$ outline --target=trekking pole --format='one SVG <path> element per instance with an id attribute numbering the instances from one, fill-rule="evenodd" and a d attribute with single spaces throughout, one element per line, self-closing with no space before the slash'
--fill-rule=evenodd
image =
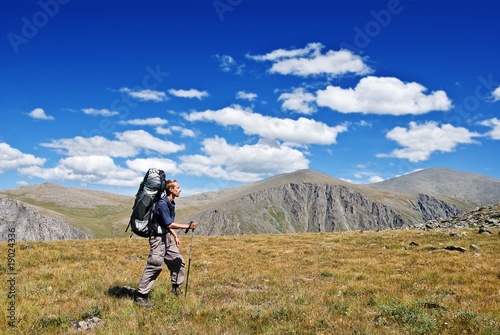
<path id="1" fill-rule="evenodd" d="M 193 240 L 194 234 L 194 228 L 191 232 L 190 248 L 189 253 L 188 267 L 187 271 L 186 284 L 185 293 L 185 297 L 187 296 L 189 279 L 190 267 L 190 266 L 192 255 Z M 188 232 L 189 228 L 187 228 L 185 232 L 186 233 Z"/>

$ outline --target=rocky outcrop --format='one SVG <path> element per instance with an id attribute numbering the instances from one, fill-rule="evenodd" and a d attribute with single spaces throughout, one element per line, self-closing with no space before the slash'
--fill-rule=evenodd
<path id="1" fill-rule="evenodd" d="M 261 190 L 233 200 L 222 206 L 203 212 L 196 219 L 203 223 L 199 229 L 200 233 L 206 235 L 227 235 L 257 233 L 331 232 L 336 231 L 363 230 L 393 229 L 403 227 L 409 220 L 382 203 L 365 196 L 353 189 L 341 185 L 302 183 L 290 183 Z"/>
<path id="2" fill-rule="evenodd" d="M 414 208 L 417 211 L 422 213 L 422 220 L 425 221 L 436 219 L 449 217 L 457 215 L 463 213 L 460 209 L 444 201 L 439 200 L 431 196 L 424 194 L 418 194 Z"/>
<path id="3" fill-rule="evenodd" d="M 54 212 L 54 216 L 50 216 L 45 214 L 34 206 L 27 205 L 19 201 L 5 198 L 0 198 L 0 241 L 7 241 L 9 233 L 15 233 L 15 241 L 31 241 L 54 240 L 81 239 L 92 238 L 91 234 L 85 233 L 72 226 L 59 217 Z"/>
<path id="4" fill-rule="evenodd" d="M 478 208 L 473 211 L 439 219 L 427 220 L 429 221 L 411 226 L 414 228 L 426 229 L 443 228 L 452 228 L 456 229 L 461 228 L 479 228 L 478 232 L 491 232 L 491 230 L 500 228 L 500 203 L 493 205 Z"/>

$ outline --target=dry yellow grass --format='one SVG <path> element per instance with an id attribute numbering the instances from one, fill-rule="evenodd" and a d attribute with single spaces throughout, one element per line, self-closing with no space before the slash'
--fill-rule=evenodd
<path id="1" fill-rule="evenodd" d="M 188 297 L 171 297 L 166 267 L 150 294 L 157 307 L 146 309 L 136 306 L 129 296 L 119 297 L 116 293 L 119 287 L 127 286 L 136 287 L 147 257 L 148 245 L 145 239 L 107 239 L 79 241 L 16 243 L 15 308 L 16 328 L 9 327 L 7 310 L 12 300 L 2 293 L 3 318 L 1 328 L 14 334 L 82 334 L 71 327 L 70 321 L 97 316 L 103 321 L 91 334 L 499 334 L 500 324 L 500 235 L 480 235 L 471 230 L 464 230 L 466 235 L 455 237 L 446 232 L 401 231 L 229 236 L 207 237 L 195 236 Z M 181 249 L 187 261 L 190 237 L 180 232 L 183 244 Z M 443 250 L 448 244 L 466 247 L 466 252 Z M 6 279 L 1 282 L 2 292 L 9 292 L 9 284 Z M 470 249 L 470 244 L 478 244 L 479 250 Z M 10 269 L 2 265 L 4 275 Z M 8 250 L 4 242 L 0 250 Z"/>

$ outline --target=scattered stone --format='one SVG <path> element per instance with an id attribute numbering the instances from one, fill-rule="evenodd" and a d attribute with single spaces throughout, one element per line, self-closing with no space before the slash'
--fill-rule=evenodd
<path id="1" fill-rule="evenodd" d="M 474 257 L 479 257 L 482 255 L 479 253 L 474 253 Z"/>
<path id="2" fill-rule="evenodd" d="M 410 246 L 420 246 L 420 244 L 416 242 L 412 241 L 410 244 Z"/>
<path id="3" fill-rule="evenodd" d="M 478 234 L 486 234 L 490 235 L 493 233 L 487 229 L 483 226 L 480 226 L 479 229 Z"/>
<path id="4" fill-rule="evenodd" d="M 450 234 L 449 235 L 453 237 L 461 237 L 461 234 L 457 232 L 450 232 Z"/>
<path id="5" fill-rule="evenodd" d="M 478 250 L 481 248 L 479 246 L 475 244 L 471 244 L 470 247 L 473 249 Z"/>
<path id="6" fill-rule="evenodd" d="M 456 251 L 465 252 L 466 250 L 465 248 L 457 246 L 447 246 L 443 249 L 454 251 Z"/>
<path id="7" fill-rule="evenodd" d="M 425 230 L 429 230 L 438 228 L 449 229 L 480 228 L 481 231 L 486 234 L 492 232 L 491 229 L 500 229 L 500 203 L 497 204 L 478 208 L 476 210 L 464 213 L 457 214 L 453 216 L 447 216 L 443 218 L 428 220 L 418 224 L 413 225 L 409 228 L 415 228 Z"/>
<path id="8" fill-rule="evenodd" d="M 102 321 L 99 317 L 93 317 L 85 320 L 75 321 L 71 321 L 70 323 L 74 329 L 75 328 L 78 331 L 83 331 L 96 328 Z"/>

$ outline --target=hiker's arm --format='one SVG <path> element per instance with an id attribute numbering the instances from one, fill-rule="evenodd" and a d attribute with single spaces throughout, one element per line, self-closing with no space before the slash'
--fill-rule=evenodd
<path id="1" fill-rule="evenodd" d="M 173 222 L 169 225 L 169 228 L 172 229 L 190 229 L 194 230 L 197 227 L 198 223 L 194 221 L 189 222 L 191 223 L 184 224 Z"/>
<path id="2" fill-rule="evenodd" d="M 171 234 L 174 238 L 175 244 L 176 242 L 177 247 L 180 247 L 180 239 L 179 239 L 177 234 L 175 230 L 169 229 L 169 230 Z"/>

